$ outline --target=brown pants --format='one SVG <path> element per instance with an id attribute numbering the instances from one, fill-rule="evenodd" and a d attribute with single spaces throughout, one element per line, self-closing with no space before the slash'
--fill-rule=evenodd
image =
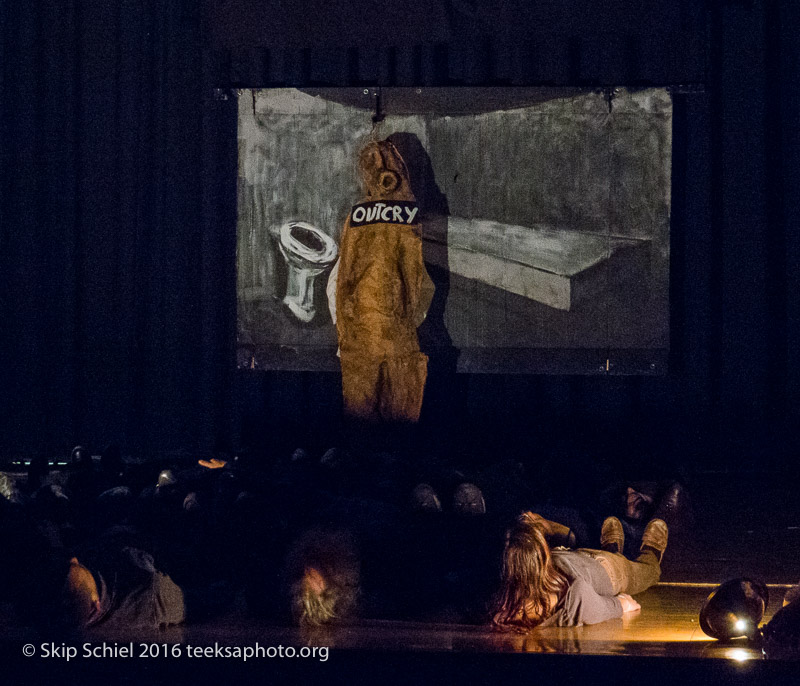
<path id="1" fill-rule="evenodd" d="M 630 560 L 621 554 L 591 549 L 580 549 L 598 560 L 610 577 L 614 593 L 624 593 L 632 595 L 642 592 L 658 582 L 661 574 L 660 564 L 656 555 L 651 551 L 642 552 L 635 560 Z"/>
<path id="2" fill-rule="evenodd" d="M 413 352 L 402 355 L 375 357 L 368 354 L 342 350 L 341 355 L 342 381 L 344 410 L 347 415 L 361 419 L 376 421 L 418 421 L 422 404 L 424 388 L 427 376 L 427 356 L 419 352 Z"/>

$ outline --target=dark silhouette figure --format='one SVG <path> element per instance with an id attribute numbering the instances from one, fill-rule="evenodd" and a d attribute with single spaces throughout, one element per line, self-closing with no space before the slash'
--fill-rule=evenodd
<path id="1" fill-rule="evenodd" d="M 425 320 L 417 330 L 421 350 L 429 356 L 428 377 L 422 413 L 422 422 L 427 425 L 437 426 L 437 434 L 447 430 L 448 418 L 454 416 L 452 378 L 456 371 L 460 351 L 455 348 L 445 322 L 445 309 L 450 289 L 449 261 L 447 257 L 448 218 L 450 213 L 447 198 L 440 189 L 436 181 L 430 157 L 417 136 L 406 132 L 398 132 L 386 137 L 395 146 L 405 161 L 408 169 L 411 187 L 420 209 L 423 229 L 423 258 L 427 270 L 435 286 L 435 292 Z M 433 249 L 444 252 L 444 260 L 436 260 L 445 267 L 434 266 L 429 254 Z M 436 236 L 436 244 L 425 238 Z"/>

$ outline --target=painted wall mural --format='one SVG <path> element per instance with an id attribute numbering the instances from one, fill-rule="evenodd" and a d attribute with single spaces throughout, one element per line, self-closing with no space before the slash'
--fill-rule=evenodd
<path id="1" fill-rule="evenodd" d="M 239 365 L 269 369 L 338 370 L 337 338 L 331 312 L 335 305 L 335 275 L 344 221 L 361 196 L 357 167 L 359 152 L 370 140 L 389 139 L 407 163 L 422 227 L 424 262 L 436 289 L 418 335 L 433 367 L 439 362 L 461 372 L 598 372 L 596 360 L 636 359 L 627 371 L 664 372 L 669 338 L 669 250 L 672 102 L 666 90 L 616 91 L 610 101 L 605 93 L 558 89 L 382 89 L 340 89 L 273 89 L 241 92 L 239 102 L 238 246 L 237 251 Z M 373 124 L 376 104 L 382 116 Z"/>

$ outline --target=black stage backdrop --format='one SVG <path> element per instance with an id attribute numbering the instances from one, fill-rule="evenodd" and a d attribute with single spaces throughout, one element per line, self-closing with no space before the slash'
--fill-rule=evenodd
<path id="1" fill-rule="evenodd" d="M 0 273 L 0 457 L 118 440 L 126 453 L 231 449 L 244 442 L 313 441 L 337 427 L 339 381 L 336 373 L 235 371 L 236 103 L 214 87 L 408 85 L 706 85 L 674 92 L 670 372 L 666 377 L 486 375 L 453 375 L 445 368 L 433 370 L 422 421 L 432 437 L 467 425 L 504 433 L 521 447 L 568 431 L 613 451 L 655 448 L 672 449 L 701 465 L 776 466 L 793 453 L 794 425 L 800 411 L 798 172 L 797 4 L 778 0 L 671 2 L 632 13 L 623 2 L 569 4 L 468 1 L 384 3 L 379 14 L 369 2 L 309 4 L 267 3 L 243 0 L 209 3 L 143 0 L 2 2 Z"/>

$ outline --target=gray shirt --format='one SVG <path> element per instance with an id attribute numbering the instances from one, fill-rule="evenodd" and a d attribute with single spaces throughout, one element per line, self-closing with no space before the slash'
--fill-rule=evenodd
<path id="1" fill-rule="evenodd" d="M 557 569 L 565 575 L 569 584 L 568 589 L 557 605 L 553 613 L 540 626 L 580 626 L 584 624 L 594 624 L 622 616 L 623 612 L 621 603 L 614 593 L 611 580 L 602 565 L 588 553 L 581 550 L 561 550 L 557 549 L 552 552 L 553 562 Z"/>
<path id="2" fill-rule="evenodd" d="M 132 547 L 126 547 L 114 554 L 109 554 L 103 561 L 104 565 L 91 570 L 98 586 L 99 602 L 96 610 L 87 622 L 87 628 L 101 626 L 105 629 L 157 629 L 165 626 L 183 623 L 185 616 L 183 591 L 169 577 L 156 569 L 151 554 Z"/>

